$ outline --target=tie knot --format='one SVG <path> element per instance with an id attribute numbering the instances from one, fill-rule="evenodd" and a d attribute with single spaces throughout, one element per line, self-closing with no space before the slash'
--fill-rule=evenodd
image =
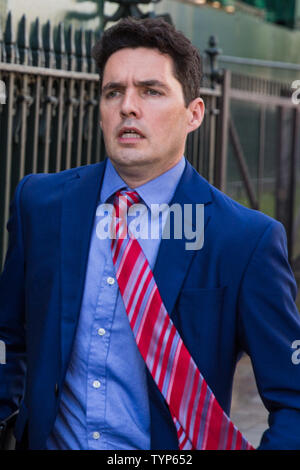
<path id="1" fill-rule="evenodd" d="M 142 200 L 141 199 L 137 192 L 132 190 L 131 191 L 125 190 L 120 190 L 115 193 L 114 202 L 115 213 L 116 217 L 120 217 L 122 213 L 124 216 L 128 211 L 131 206 L 140 202 Z"/>
<path id="2" fill-rule="evenodd" d="M 139 203 L 141 199 L 137 192 L 132 190 L 131 191 L 125 190 L 120 190 L 115 193 L 114 203 L 115 207 L 116 205 L 125 204 L 127 205 L 127 210 L 134 204 Z"/>

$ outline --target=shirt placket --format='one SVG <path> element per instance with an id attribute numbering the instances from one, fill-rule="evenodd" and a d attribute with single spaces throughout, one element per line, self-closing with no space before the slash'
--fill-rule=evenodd
<path id="1" fill-rule="evenodd" d="M 87 421 L 88 445 L 89 449 L 105 449 L 106 443 L 105 422 L 105 418 L 107 402 L 107 379 L 106 381 L 107 360 L 112 328 L 118 293 L 118 289 L 111 258 L 108 256 L 101 281 L 97 301 L 91 335 L 91 341 L 88 359 L 87 398 L 87 412 L 86 410 Z"/>

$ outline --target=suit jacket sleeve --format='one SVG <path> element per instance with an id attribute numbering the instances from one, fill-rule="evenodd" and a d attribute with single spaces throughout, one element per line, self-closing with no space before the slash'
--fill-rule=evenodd
<path id="1" fill-rule="evenodd" d="M 292 345 L 295 340 L 300 340 L 300 317 L 295 301 L 297 289 L 294 277 L 288 262 L 285 230 L 279 222 L 272 221 L 265 230 L 252 254 L 243 276 L 239 300 L 239 336 L 242 342 L 242 347 L 250 355 L 259 392 L 264 403 L 269 412 L 269 429 L 265 431 L 258 449 L 300 449 L 300 365 L 295 364 L 292 358 L 294 351 Z"/>
<path id="2" fill-rule="evenodd" d="M 5 343 L 6 355 L 6 362 L 0 365 L 0 419 L 5 418 L 18 408 L 21 399 L 23 395 L 25 368 L 25 357 L 26 353 L 25 340 L 25 286 L 24 288 L 25 270 L 21 216 L 20 209 L 20 200 L 23 187 L 29 176 L 28 174 L 18 185 L 10 209 L 10 218 L 7 225 L 9 233 L 9 246 L 3 271 L 0 277 L 0 339 Z"/>

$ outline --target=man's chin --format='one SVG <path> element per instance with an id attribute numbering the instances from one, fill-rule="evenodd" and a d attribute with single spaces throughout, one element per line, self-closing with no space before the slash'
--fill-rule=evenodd
<path id="1" fill-rule="evenodd" d="M 144 166 L 151 165 L 152 161 L 150 159 L 146 158 L 145 159 L 145 155 L 136 153 L 134 154 L 131 152 L 127 152 L 119 156 L 117 156 L 109 157 L 112 162 L 115 166 L 127 167 Z"/>

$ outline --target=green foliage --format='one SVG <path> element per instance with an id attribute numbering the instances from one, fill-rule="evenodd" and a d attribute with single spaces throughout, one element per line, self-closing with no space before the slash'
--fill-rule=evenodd
<path id="1" fill-rule="evenodd" d="M 266 10 L 266 19 L 271 22 L 272 22 L 289 27 L 293 27 L 295 22 L 296 0 L 242 0 L 243 2 L 255 7 Z"/>

